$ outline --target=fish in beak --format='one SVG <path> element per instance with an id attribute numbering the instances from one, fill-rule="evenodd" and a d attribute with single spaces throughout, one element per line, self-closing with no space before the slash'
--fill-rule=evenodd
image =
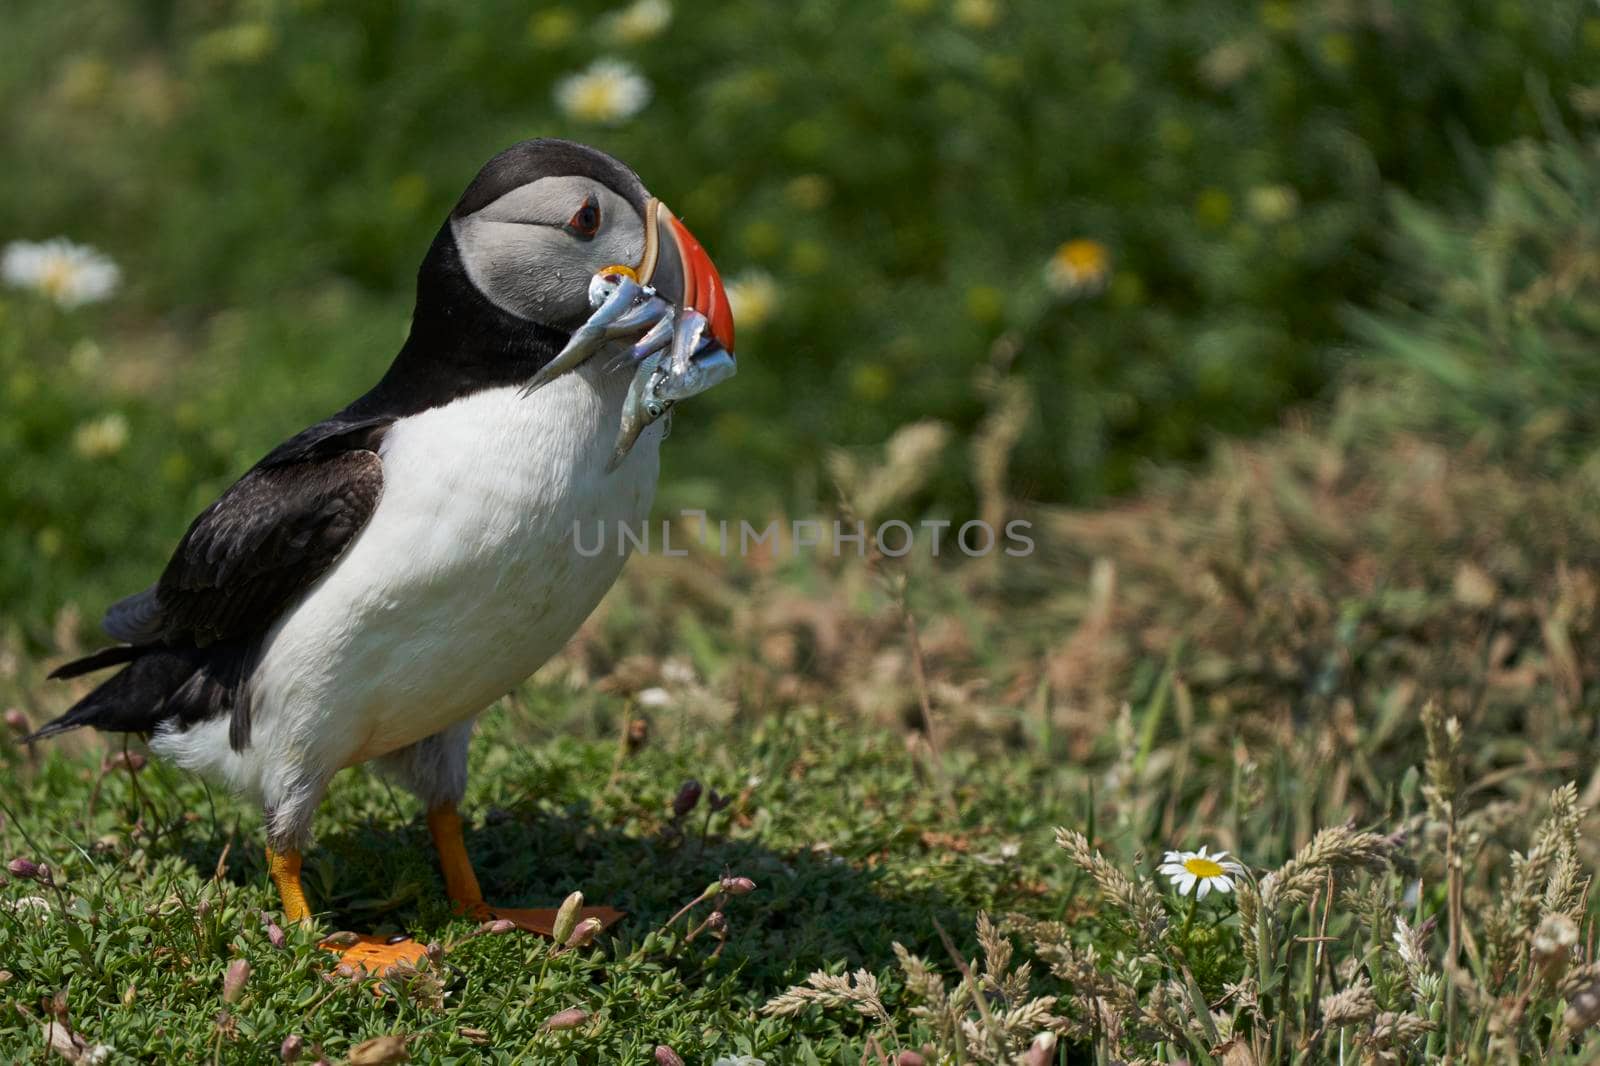
<path id="1" fill-rule="evenodd" d="M 582 364 L 607 342 L 636 337 L 631 360 L 639 366 L 653 353 L 670 347 L 673 360 L 666 366 L 661 399 L 678 400 L 705 390 L 734 373 L 734 322 L 731 307 L 719 273 L 700 242 L 660 200 L 651 197 L 645 206 L 645 248 L 639 264 L 618 264 L 604 268 L 592 280 L 589 293 L 593 314 L 571 337 L 558 356 L 539 370 L 527 387 L 528 393 Z"/>

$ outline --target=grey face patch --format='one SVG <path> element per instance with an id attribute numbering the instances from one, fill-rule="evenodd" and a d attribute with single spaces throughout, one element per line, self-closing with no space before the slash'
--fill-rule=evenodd
<path id="1" fill-rule="evenodd" d="M 644 252 L 644 223 L 632 204 L 606 186 L 586 176 L 545 177 L 515 188 L 475 212 L 450 221 L 460 256 L 471 283 L 499 308 L 516 316 L 556 328 L 573 329 L 591 313 L 586 293 L 591 276 L 611 264 L 637 265 Z M 566 223 L 592 198 L 600 208 L 600 228 L 587 241 L 565 230 Z"/>

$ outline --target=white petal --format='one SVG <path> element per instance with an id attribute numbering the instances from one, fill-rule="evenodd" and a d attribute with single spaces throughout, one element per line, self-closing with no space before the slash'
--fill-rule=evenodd
<path id="1" fill-rule="evenodd" d="M 637 699 L 642 706 L 656 708 L 670 706 L 672 702 L 672 696 L 666 689 L 659 687 L 652 687 L 640 691 L 637 695 Z"/>
<path id="2" fill-rule="evenodd" d="M 1213 879 L 1216 889 L 1222 893 L 1232 892 L 1233 886 L 1232 882 L 1227 876 L 1220 876 Z"/>
<path id="3" fill-rule="evenodd" d="M 1188 895 L 1194 889 L 1197 879 L 1191 874 L 1186 873 L 1183 877 L 1175 880 L 1180 895 Z"/>
<path id="4" fill-rule="evenodd" d="M 1196 896 L 1197 900 L 1203 900 L 1210 890 L 1212 879 L 1208 878 L 1199 881 Z"/>

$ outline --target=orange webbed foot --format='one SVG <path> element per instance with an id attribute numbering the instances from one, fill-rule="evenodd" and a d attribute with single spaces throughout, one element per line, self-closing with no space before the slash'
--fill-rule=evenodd
<path id="1" fill-rule="evenodd" d="M 383 936 L 343 933 L 332 936 L 321 942 L 320 946 L 341 956 L 337 971 L 353 976 L 367 975 L 386 976 L 402 968 L 416 968 L 427 955 L 426 946 L 409 936 L 402 934 Z"/>

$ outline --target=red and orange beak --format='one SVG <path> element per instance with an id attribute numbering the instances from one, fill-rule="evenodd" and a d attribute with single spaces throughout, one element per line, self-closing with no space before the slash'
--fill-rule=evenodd
<path id="1" fill-rule="evenodd" d="M 718 271 L 700 243 L 682 222 L 659 200 L 651 197 L 646 206 L 646 244 L 644 256 L 637 270 L 640 283 L 651 285 L 667 300 L 682 308 L 693 308 L 706 317 L 712 337 L 730 354 L 734 352 L 734 322 L 730 304 Z"/>

